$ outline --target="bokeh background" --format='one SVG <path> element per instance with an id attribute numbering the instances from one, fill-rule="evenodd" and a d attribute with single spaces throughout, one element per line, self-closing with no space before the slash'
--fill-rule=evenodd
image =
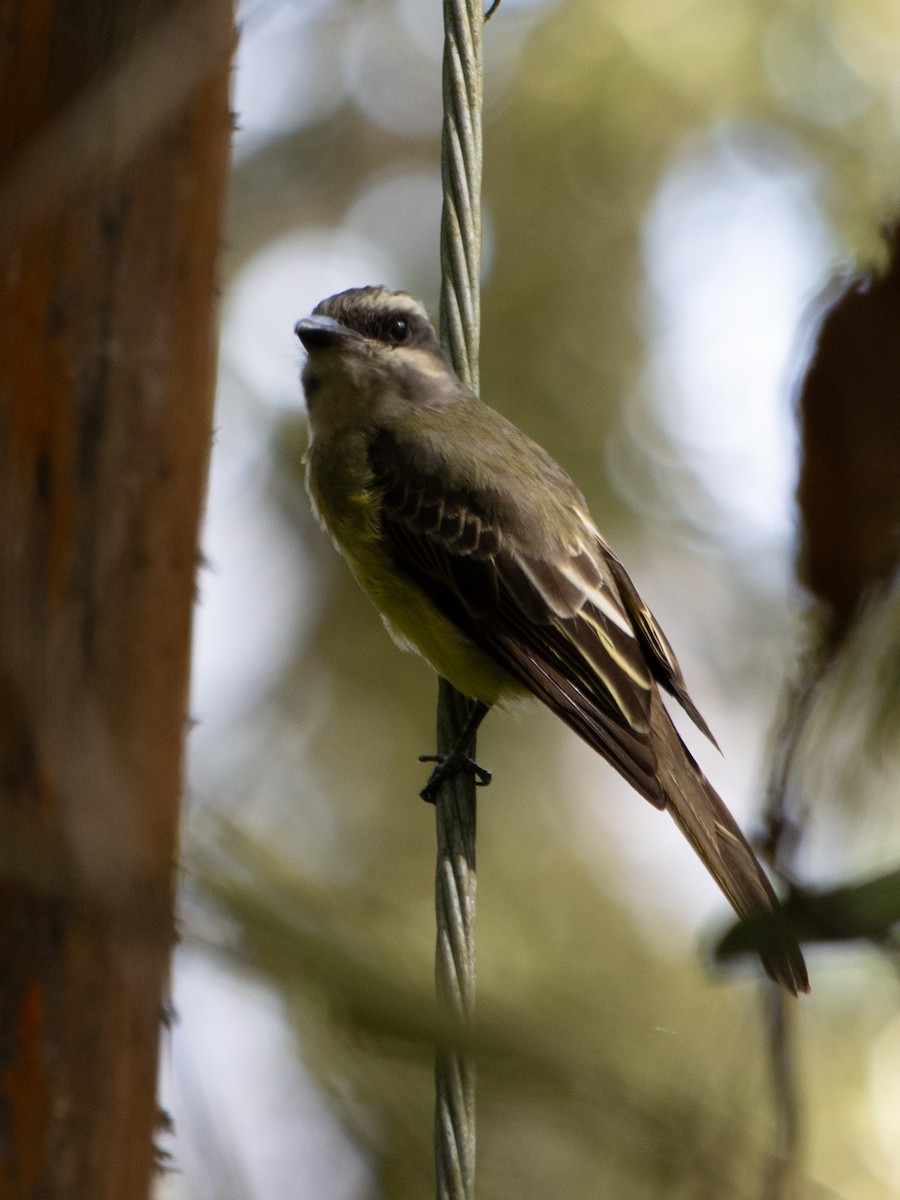
<path id="1" fill-rule="evenodd" d="M 188 805 L 183 842 L 183 935 L 173 979 L 175 1019 L 163 1052 L 162 1102 L 174 1121 L 159 1199 L 397 1200 L 430 1194 L 433 813 L 416 798 L 424 773 L 415 756 L 432 748 L 435 681 L 421 661 L 399 654 L 311 515 L 301 481 L 306 434 L 293 323 L 324 296 L 349 286 L 380 282 L 413 292 L 437 315 L 441 19 L 438 0 L 249 0 L 239 9 L 233 180 L 224 267 L 216 429 L 196 629 Z M 482 394 L 565 464 L 675 646 L 690 686 L 724 753 L 684 734 L 749 834 L 758 830 L 771 741 L 810 636 L 813 604 L 796 581 L 798 438 L 793 403 L 821 320 L 850 272 L 882 261 L 881 223 L 896 213 L 900 127 L 900 10 L 884 0 L 505 0 L 485 31 L 485 235 Z M 546 712 L 528 709 L 487 719 L 478 752 L 496 778 L 479 805 L 479 1194 L 482 1198 L 776 1196 L 775 1128 L 764 992 L 752 968 L 710 972 L 710 944 L 729 919 L 726 905 L 678 832 Z M 814 993 L 792 1008 L 804 1151 L 796 1195 L 878 1200 L 900 1194 L 900 1022 L 896 966 L 870 947 L 844 945 L 810 954 Z M 805 834 L 790 867 L 801 881 L 826 885 L 900 861 L 897 734 L 866 738 L 867 661 L 859 694 L 840 681 L 810 743 Z"/>

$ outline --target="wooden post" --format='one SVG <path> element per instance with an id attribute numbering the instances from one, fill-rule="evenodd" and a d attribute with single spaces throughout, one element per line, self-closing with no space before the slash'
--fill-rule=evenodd
<path id="1" fill-rule="evenodd" d="M 215 280 L 229 142 L 228 79 L 234 32 L 230 0 L 82 0 L 0 0 L 0 272 L 0 1116 L 0 1199 L 135 1200 L 148 1194 L 153 1174 L 157 1048 L 173 930 L 173 896 L 198 530 L 207 468 L 215 362 Z"/>

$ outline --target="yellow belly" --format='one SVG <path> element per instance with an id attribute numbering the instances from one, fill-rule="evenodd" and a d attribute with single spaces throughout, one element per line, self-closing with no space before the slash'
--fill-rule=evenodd
<path id="1" fill-rule="evenodd" d="M 528 694 L 518 681 L 479 648 L 439 611 L 419 587 L 396 573 L 386 556 L 376 566 L 370 555 L 367 562 L 361 562 L 342 551 L 358 582 L 378 609 L 390 634 L 401 648 L 420 653 L 435 670 L 463 694 L 490 704 L 514 699 Z"/>
<path id="2" fill-rule="evenodd" d="M 380 612 L 390 633 L 402 648 L 416 650 L 461 693 L 489 704 L 520 698 L 528 693 L 513 676 L 491 659 L 442 614 L 419 586 L 397 571 L 385 547 L 377 521 L 377 503 L 366 485 L 360 445 L 347 442 L 336 453 L 310 460 L 306 482 L 317 514 L 361 586 Z"/>

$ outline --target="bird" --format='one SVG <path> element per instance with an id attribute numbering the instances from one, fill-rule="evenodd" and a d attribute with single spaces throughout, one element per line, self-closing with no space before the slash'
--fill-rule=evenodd
<path id="1" fill-rule="evenodd" d="M 420 653 L 443 678 L 476 703 L 452 762 L 439 762 L 424 794 L 433 801 L 444 769 L 470 768 L 483 785 L 490 775 L 465 757 L 473 731 L 489 708 L 532 696 L 540 700 L 613 767 L 655 808 L 668 811 L 739 917 L 781 910 L 776 894 L 740 828 L 684 743 L 663 703 L 662 692 L 672 695 L 707 738 L 712 733 L 692 700 L 671 645 L 618 558 L 599 531 L 575 482 L 545 450 L 465 385 L 453 370 L 421 302 L 381 285 L 348 289 L 321 301 L 294 329 L 307 355 L 301 374 L 310 430 L 305 479 L 314 511 L 400 646 Z M 810 990 L 802 949 L 786 925 L 780 922 L 759 955 L 767 974 L 794 996 Z"/>

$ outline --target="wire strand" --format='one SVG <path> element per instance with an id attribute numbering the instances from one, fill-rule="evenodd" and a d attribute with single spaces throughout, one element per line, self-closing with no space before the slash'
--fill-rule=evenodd
<path id="1" fill-rule="evenodd" d="M 481 35 L 484 18 L 481 0 L 444 0 L 443 115 L 441 159 L 443 194 L 440 253 L 442 270 L 440 328 L 442 342 L 459 377 L 477 391 L 480 326 L 479 282 L 481 253 L 482 105 Z M 448 1020 L 448 1028 L 471 1025 L 474 1020 L 476 985 L 475 926 L 476 876 L 475 846 L 476 824 L 475 779 L 469 772 L 460 772 L 444 781 L 435 807 L 437 848 L 436 891 L 436 991 Z M 472 1055 L 449 1038 L 436 1052 L 435 1154 L 437 1200 L 473 1200 L 475 1180 L 475 1064 Z M 437 712 L 437 753 L 450 754 L 472 711 L 472 703 L 441 678 Z"/>

